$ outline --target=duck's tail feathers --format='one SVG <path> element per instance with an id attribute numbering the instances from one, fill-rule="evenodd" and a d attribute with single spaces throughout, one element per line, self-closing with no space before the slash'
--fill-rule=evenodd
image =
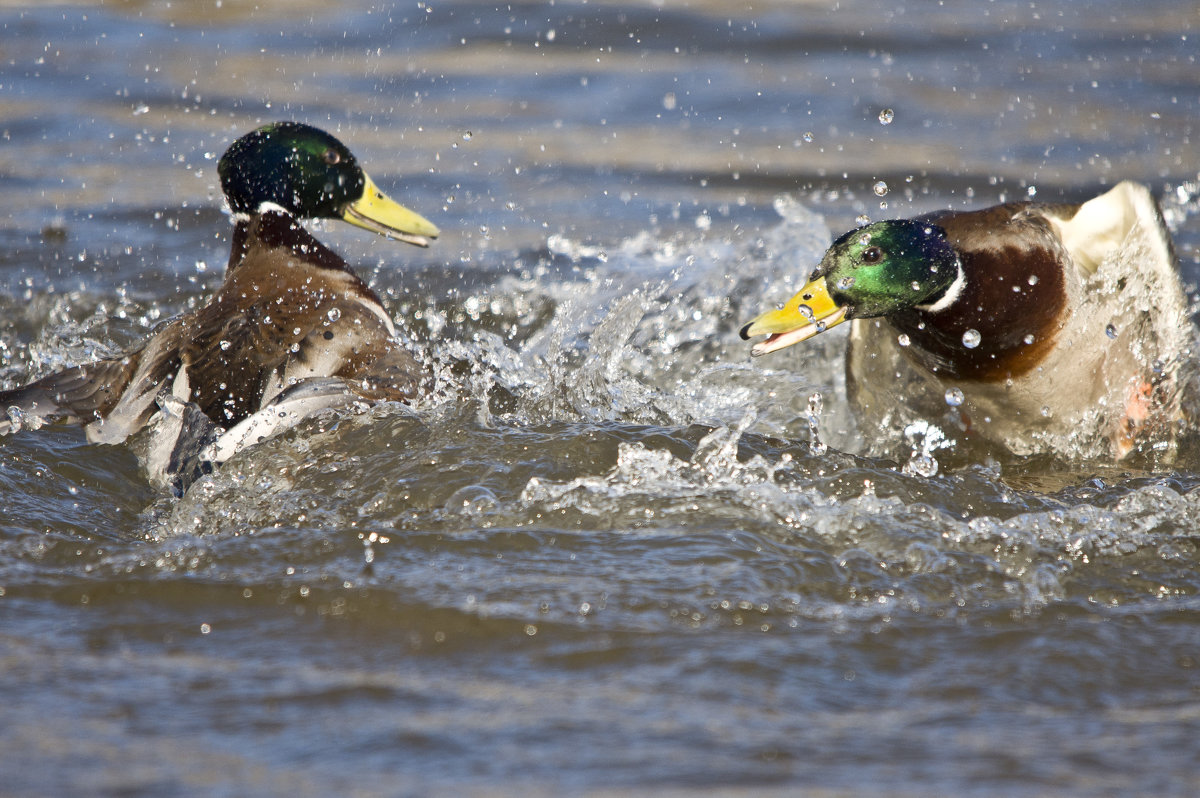
<path id="1" fill-rule="evenodd" d="M 86 424 L 102 418 L 115 405 L 133 373 L 133 365 L 128 358 L 117 358 L 73 367 L 51 374 L 25 386 L 0 392 L 0 435 L 55 422 L 63 423 Z"/>

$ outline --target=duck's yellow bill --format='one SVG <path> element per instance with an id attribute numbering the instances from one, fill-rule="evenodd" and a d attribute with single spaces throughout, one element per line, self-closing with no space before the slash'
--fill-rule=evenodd
<path id="1" fill-rule="evenodd" d="M 846 318 L 847 308 L 838 306 L 829 294 L 824 276 L 808 283 L 780 309 L 764 313 L 745 325 L 740 332 L 741 338 L 746 339 L 761 335 L 769 335 L 767 339 L 756 344 L 750 353 L 757 357 L 799 343 L 843 322 Z"/>
<path id="2" fill-rule="evenodd" d="M 429 246 L 431 239 L 437 238 L 440 232 L 436 225 L 391 199 L 381 192 L 370 178 L 364 174 L 365 182 L 363 193 L 359 199 L 347 206 L 342 218 L 351 224 L 397 240 L 423 247 Z"/>

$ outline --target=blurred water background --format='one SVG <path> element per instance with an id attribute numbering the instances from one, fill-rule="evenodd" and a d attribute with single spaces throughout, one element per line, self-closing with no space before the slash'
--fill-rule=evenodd
<path id="1" fill-rule="evenodd" d="M 425 252 L 332 224 L 317 233 L 356 264 L 439 375 L 439 391 L 413 408 L 385 407 L 320 419 L 246 453 L 175 501 L 150 491 L 126 447 L 88 446 L 78 429 L 49 428 L 0 440 L 0 794 L 87 795 L 1192 795 L 1200 791 L 1200 463 L 1139 471 L 1097 462 L 946 460 L 932 477 L 899 461 L 866 459 L 840 376 L 845 337 L 834 333 L 754 364 L 737 326 L 795 291 L 832 237 L 864 215 L 874 219 L 1030 197 L 1076 201 L 1127 177 L 1151 184 L 1171 226 L 1190 297 L 1200 277 L 1200 17 L 1193 2 L 648 2 L 465 3 L 280 0 L 116 1 L 0 6 L 0 375 L 7 388 L 66 364 L 116 352 L 174 314 L 201 303 L 221 280 L 230 229 L 217 185 L 216 160 L 231 140 L 264 121 L 289 118 L 324 126 L 348 144 L 383 189 L 441 225 L 445 235 Z"/>

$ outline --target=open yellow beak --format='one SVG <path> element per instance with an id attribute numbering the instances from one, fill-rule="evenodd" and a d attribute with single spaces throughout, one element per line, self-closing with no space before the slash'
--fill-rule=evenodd
<path id="1" fill-rule="evenodd" d="M 431 239 L 437 238 L 440 232 L 436 225 L 391 199 L 378 189 L 370 177 L 364 174 L 365 182 L 363 193 L 359 199 L 348 205 L 342 218 L 351 224 L 397 240 L 423 247 L 429 246 Z"/>
<path id="2" fill-rule="evenodd" d="M 757 357 L 792 345 L 812 337 L 844 321 L 848 308 L 837 306 L 829 294 L 823 275 L 808 283 L 780 309 L 764 313 L 745 325 L 739 333 L 744 340 L 761 335 L 769 335 L 767 339 L 756 344 L 750 353 Z"/>

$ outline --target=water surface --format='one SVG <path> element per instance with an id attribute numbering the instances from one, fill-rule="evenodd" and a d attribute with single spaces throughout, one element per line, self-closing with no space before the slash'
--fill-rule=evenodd
<path id="1" fill-rule="evenodd" d="M 1194 795 L 1200 712 L 1200 464 L 1136 468 L 1084 461 L 979 462 L 942 452 L 936 476 L 867 457 L 845 397 L 838 332 L 752 364 L 737 326 L 797 288 L 830 240 L 864 214 L 874 219 L 1023 198 L 1079 200 L 1125 177 L 1148 182 L 1164 204 L 1189 292 L 1200 281 L 1197 20 L 1189 3 L 970 3 L 553 3 L 312 3 L 217 0 L 0 7 L 0 378 L 6 386 L 122 347 L 207 297 L 220 280 L 229 245 L 214 163 L 231 140 L 263 121 L 291 117 L 336 131 L 386 191 L 435 221 L 446 234 L 427 252 L 330 225 L 317 233 L 357 265 L 439 377 L 439 391 L 413 408 L 385 406 L 320 419 L 246 453 L 175 501 L 152 492 L 126 447 L 88 446 L 79 430 L 49 428 L 0 440 L 0 772 L 11 795 L 580 795 L 639 794 Z"/>

